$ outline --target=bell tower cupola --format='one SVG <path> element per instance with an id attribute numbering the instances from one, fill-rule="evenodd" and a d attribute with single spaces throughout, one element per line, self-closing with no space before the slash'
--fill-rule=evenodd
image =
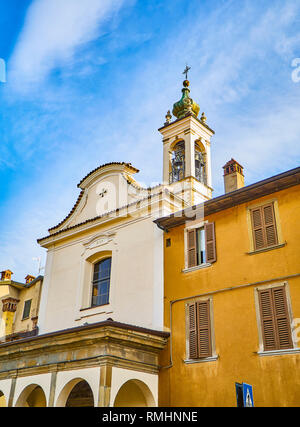
<path id="1" fill-rule="evenodd" d="M 181 196 L 187 204 L 192 205 L 202 202 L 211 198 L 212 194 L 210 141 L 215 132 L 205 123 L 207 119 L 204 112 L 199 120 L 200 107 L 190 96 L 190 83 L 187 78 L 190 67 L 186 67 L 184 72 L 186 78 L 183 83 L 182 96 L 180 100 L 174 104 L 172 114 L 168 111 L 164 125 L 159 130 L 163 137 L 164 152 L 163 171 L 163 180 L 165 185 L 170 187 L 170 191 Z"/>

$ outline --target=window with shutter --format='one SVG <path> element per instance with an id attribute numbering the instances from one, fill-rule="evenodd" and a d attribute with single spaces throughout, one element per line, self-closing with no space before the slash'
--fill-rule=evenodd
<path id="1" fill-rule="evenodd" d="M 30 313 L 32 300 L 29 300 L 25 301 L 24 307 L 22 320 L 26 319 L 30 317 Z"/>
<path id="2" fill-rule="evenodd" d="M 197 357 L 198 352 L 197 348 L 198 348 L 197 340 L 197 336 L 196 315 L 196 305 L 197 304 L 193 303 L 189 305 L 188 309 L 189 327 L 189 357 L 192 359 L 196 359 Z"/>
<path id="3" fill-rule="evenodd" d="M 193 267 L 197 265 L 197 250 L 196 233 L 196 229 L 194 229 L 189 231 L 188 232 L 187 238 L 188 240 L 188 266 L 189 268 Z"/>
<path id="4" fill-rule="evenodd" d="M 211 331 L 210 306 L 210 300 L 200 301 L 188 305 L 189 346 L 189 359 L 195 359 L 206 358 L 212 356 Z"/>
<path id="5" fill-rule="evenodd" d="M 282 349 L 293 348 L 290 323 L 286 297 L 285 288 L 283 287 L 278 287 L 261 290 L 259 290 L 259 298 L 261 322 L 264 350 L 267 351 Z"/>
<path id="6" fill-rule="evenodd" d="M 251 210 L 252 227 L 254 243 L 254 249 L 257 250 L 266 248 L 274 246 L 278 244 L 278 239 L 276 225 L 274 210 L 273 204 L 271 203 Z"/>
<path id="7" fill-rule="evenodd" d="M 216 261 L 216 251 L 215 228 L 215 223 L 208 223 L 203 226 L 204 227 L 196 228 L 187 231 L 187 267 L 190 268 L 204 264 L 208 263 L 212 263 Z"/>
<path id="8" fill-rule="evenodd" d="M 208 223 L 206 224 L 205 225 L 206 247 L 206 260 L 208 263 L 212 263 L 216 261 L 216 251 L 215 230 L 215 224 L 213 223 Z"/>

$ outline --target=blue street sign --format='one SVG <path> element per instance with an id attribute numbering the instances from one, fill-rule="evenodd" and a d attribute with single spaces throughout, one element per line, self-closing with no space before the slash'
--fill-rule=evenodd
<path id="1" fill-rule="evenodd" d="M 245 383 L 243 383 L 243 399 L 244 407 L 254 407 L 253 392 L 253 390 L 252 385 L 249 385 Z"/>
<path id="2" fill-rule="evenodd" d="M 244 383 L 235 383 L 236 390 L 237 406 L 238 407 L 254 407 L 253 393 L 253 389 L 251 385 Z"/>

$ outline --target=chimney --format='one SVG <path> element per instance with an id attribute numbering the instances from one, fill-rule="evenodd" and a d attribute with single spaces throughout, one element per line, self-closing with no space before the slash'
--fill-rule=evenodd
<path id="1" fill-rule="evenodd" d="M 232 158 L 232 159 L 223 166 L 224 172 L 224 181 L 225 193 L 228 193 L 236 190 L 240 188 L 244 187 L 244 181 L 243 166 L 238 163 L 237 161 Z"/>
<path id="2" fill-rule="evenodd" d="M 9 270 L 4 270 L 6 271 L 2 271 L 1 274 L 1 281 L 10 281 L 11 279 L 12 274 L 14 273 Z"/>
<path id="3" fill-rule="evenodd" d="M 13 333 L 14 321 L 15 313 L 17 309 L 17 306 L 20 301 L 20 300 L 14 298 L 8 297 L 10 298 L 3 299 L 2 302 L 3 306 L 2 307 L 2 320 L 4 328 L 2 332 L 3 335 L 4 333 L 4 337 L 11 335 Z"/>
<path id="4" fill-rule="evenodd" d="M 34 279 L 35 281 L 35 277 L 31 275 L 27 275 L 25 278 L 26 284 L 28 284 L 32 282 Z"/>

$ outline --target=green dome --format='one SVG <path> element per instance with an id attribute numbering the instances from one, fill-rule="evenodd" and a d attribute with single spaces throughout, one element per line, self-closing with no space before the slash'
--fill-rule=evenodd
<path id="1" fill-rule="evenodd" d="M 189 80 L 185 80 L 183 83 L 184 88 L 182 90 L 183 95 L 182 96 L 181 100 L 175 103 L 173 107 L 173 112 L 172 110 L 173 115 L 179 119 L 183 118 L 191 113 L 197 117 L 200 111 L 200 108 L 198 104 L 191 99 L 189 95 L 190 93 L 190 89 L 188 88 L 189 84 Z"/>

